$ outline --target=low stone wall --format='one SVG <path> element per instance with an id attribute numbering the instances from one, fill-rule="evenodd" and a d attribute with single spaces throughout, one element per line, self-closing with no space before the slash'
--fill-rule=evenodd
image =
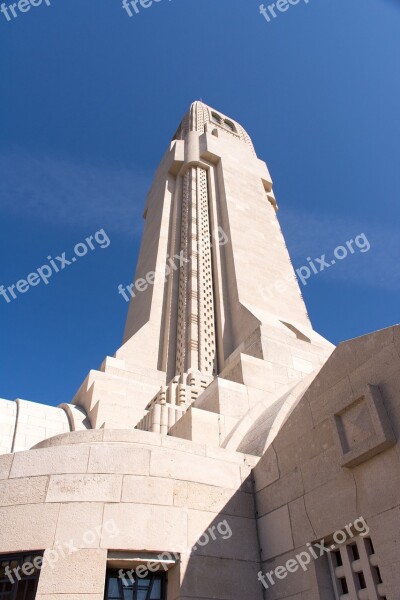
<path id="1" fill-rule="evenodd" d="M 34 450 L 0 456 L 0 553 L 52 550 L 59 555 L 53 567 L 44 566 L 40 577 L 37 600 L 61 600 L 103 600 L 107 551 L 138 551 L 179 553 L 181 562 L 169 572 L 168 600 L 192 598 L 230 600 L 241 598 L 262 599 L 262 591 L 256 575 L 259 570 L 259 555 L 250 471 L 257 461 L 254 457 L 141 431 L 93 430 L 60 435 L 40 443 Z M 220 536 L 216 527 L 224 520 L 233 534 L 228 538 Z M 195 543 L 214 526 L 214 538 L 202 546 Z M 71 554 L 67 553 L 68 543 L 77 549 Z M 64 548 L 65 557 L 60 554 L 60 548 Z"/>

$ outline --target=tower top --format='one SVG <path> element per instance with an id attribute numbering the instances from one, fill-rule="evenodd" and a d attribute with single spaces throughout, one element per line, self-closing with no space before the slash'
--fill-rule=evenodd
<path id="1" fill-rule="evenodd" d="M 201 134 L 208 132 L 218 135 L 221 131 L 244 142 L 255 155 L 255 150 L 251 138 L 241 124 L 224 114 L 220 111 L 213 108 L 201 101 L 194 101 L 183 119 L 173 139 L 181 140 L 185 139 L 189 132 L 194 131 Z"/>

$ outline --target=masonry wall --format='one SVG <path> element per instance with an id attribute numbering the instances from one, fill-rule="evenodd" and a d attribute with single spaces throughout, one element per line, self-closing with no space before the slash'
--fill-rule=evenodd
<path id="1" fill-rule="evenodd" d="M 395 327 L 340 345 L 316 378 L 272 443 L 255 469 L 256 500 L 263 572 L 270 572 L 305 550 L 307 543 L 326 539 L 360 517 L 364 518 L 369 528 L 387 600 L 398 600 L 400 587 L 400 408 L 400 327 Z M 326 555 L 311 563 L 305 572 L 301 569 L 270 585 L 264 596 L 269 600 L 287 599 L 294 600 L 334 600 L 332 583 Z M 349 452 L 344 454 L 338 430 L 338 422 L 350 416 L 355 405 L 357 412 L 350 422 Z M 386 442 L 379 438 L 379 420 L 383 421 L 387 417 Z M 372 391 L 379 393 L 376 412 L 372 401 L 367 398 Z"/>
<path id="2" fill-rule="evenodd" d="M 26 450 L 38 443 L 50 437 L 70 431 L 70 426 L 67 414 L 63 409 L 18 399 L 15 401 L 11 401 L 0 399 L 0 454 L 16 451 Z"/>
<path id="3" fill-rule="evenodd" d="M 169 573 L 168 600 L 205 599 L 236 600 L 240 598 L 262 599 L 262 594 L 257 577 L 259 558 L 250 472 L 256 458 L 137 430 L 131 431 L 96 430 L 62 435 L 42 443 L 39 449 L 0 456 L 0 553 L 57 549 L 61 544 L 72 541 L 78 550 L 70 555 L 59 558 L 52 569 L 44 567 L 40 577 L 37 600 L 103 600 L 108 550 L 123 551 L 176 552 L 182 555 L 181 563 Z M 188 555 L 187 549 L 192 548 L 203 533 L 226 518 L 233 535 L 228 539 L 218 538 Z M 84 534 L 88 532 L 100 532 L 88 542 Z"/>

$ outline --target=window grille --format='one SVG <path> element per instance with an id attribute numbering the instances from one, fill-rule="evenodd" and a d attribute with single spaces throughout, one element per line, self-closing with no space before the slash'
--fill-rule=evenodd
<path id="1" fill-rule="evenodd" d="M 23 554 L 4 556 L 0 556 L 0 600 L 34 600 L 36 593 L 40 572 L 42 554 Z M 40 559 L 40 561 L 35 561 L 35 559 Z"/>
<path id="2" fill-rule="evenodd" d="M 329 554 L 329 559 L 336 600 L 386 600 L 385 590 L 371 538 L 367 537 L 358 536 L 349 539 L 344 543 L 335 547 Z"/>
<path id="3" fill-rule="evenodd" d="M 107 572 L 106 583 L 105 600 L 165 600 L 166 596 L 166 579 L 164 573 L 149 573 L 146 577 L 142 578 L 136 576 L 135 572 L 124 572 L 122 578 L 118 570 L 110 569 Z"/>

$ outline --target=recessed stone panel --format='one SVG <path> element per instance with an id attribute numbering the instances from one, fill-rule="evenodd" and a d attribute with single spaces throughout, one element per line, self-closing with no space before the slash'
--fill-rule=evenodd
<path id="1" fill-rule="evenodd" d="M 392 446 L 396 440 L 388 418 L 380 391 L 377 386 L 367 385 L 363 394 L 355 400 L 351 401 L 334 416 L 338 444 L 342 454 L 342 466 L 351 468 L 358 465 Z"/>

